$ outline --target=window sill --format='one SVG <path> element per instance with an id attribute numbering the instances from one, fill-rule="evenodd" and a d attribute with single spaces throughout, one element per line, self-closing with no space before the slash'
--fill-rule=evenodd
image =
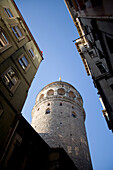
<path id="1" fill-rule="evenodd" d="M 25 36 L 23 36 L 19 38 L 16 38 L 18 41 L 19 42 L 23 40 L 24 38 L 25 40 Z"/>
<path id="2" fill-rule="evenodd" d="M 6 51 L 7 50 L 13 46 L 10 44 L 9 44 L 1 48 L 0 49 L 0 53 L 2 53 Z"/>
<path id="3" fill-rule="evenodd" d="M 10 96 L 14 96 L 13 95 L 17 89 L 21 82 L 21 80 L 18 80 L 17 84 L 12 88 L 12 90 L 9 89 L 10 93 Z"/>

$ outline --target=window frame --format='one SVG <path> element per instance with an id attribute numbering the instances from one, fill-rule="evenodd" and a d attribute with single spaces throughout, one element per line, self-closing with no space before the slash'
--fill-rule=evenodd
<path id="1" fill-rule="evenodd" d="M 7 49 L 12 46 L 9 41 L 9 39 L 6 33 L 2 28 L 1 26 L 0 28 L 0 39 L 1 43 L 0 52 L 1 53 Z"/>
<path id="2" fill-rule="evenodd" d="M 13 34 L 14 34 L 15 38 L 20 41 L 21 40 L 25 37 L 24 36 L 22 29 L 20 28 L 19 24 L 15 24 L 17 25 L 11 25 L 11 29 Z"/>
<path id="3" fill-rule="evenodd" d="M 1 76 L 2 81 L 3 83 L 6 87 L 11 93 L 14 93 L 17 88 L 19 85 L 21 81 L 19 76 L 16 70 L 14 70 L 16 69 L 10 66 Z M 7 85 L 3 79 L 6 75 L 7 79 L 7 81 L 8 79 L 11 84 L 12 82 L 12 87 L 10 87 L 12 88 L 8 87 L 8 83 Z M 11 77 L 12 76 L 8 73 L 11 69 L 15 74 Z M 14 81 L 14 79 L 14 75 L 17 79 L 17 81 L 16 78 Z M 14 83 L 16 82 L 14 82 L 15 80 L 18 82 Z"/>
<path id="4" fill-rule="evenodd" d="M 51 110 L 50 112 L 50 108 L 47 108 L 45 112 L 45 114 L 50 114 Z"/>
<path id="5" fill-rule="evenodd" d="M 25 54 L 22 54 L 18 59 L 18 63 L 22 69 L 23 71 L 27 72 L 30 66 L 30 64 Z M 25 60 L 22 60 L 23 56 L 27 62 L 27 67 L 26 64 L 24 61 Z M 19 62 L 20 61 L 22 62 Z"/>
<path id="6" fill-rule="evenodd" d="M 2 103 L 0 101 L 0 117 L 3 115 L 4 111 L 4 109 Z"/>
<path id="7" fill-rule="evenodd" d="M 96 65 L 99 70 L 101 74 L 105 74 L 109 72 L 108 71 L 107 69 L 102 62 L 97 62 Z"/>
<path id="8" fill-rule="evenodd" d="M 29 54 L 34 61 L 35 57 L 34 49 L 31 47 L 30 49 L 29 47 L 29 51 L 28 49 Z"/>
<path id="9" fill-rule="evenodd" d="M 4 7 L 4 10 L 8 17 L 9 18 L 13 18 L 14 16 L 10 8 L 8 7 Z"/>
<path id="10" fill-rule="evenodd" d="M 113 37 L 107 35 L 106 38 L 107 46 L 110 54 L 113 56 L 113 47 L 112 49 L 113 45 L 112 47 L 113 41 Z"/>
<path id="11" fill-rule="evenodd" d="M 72 112 L 72 117 L 75 118 L 77 117 L 75 112 L 73 110 Z"/>

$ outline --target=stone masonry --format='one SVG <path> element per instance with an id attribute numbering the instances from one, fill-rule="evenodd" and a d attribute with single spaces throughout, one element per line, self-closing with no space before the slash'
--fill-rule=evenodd
<path id="1" fill-rule="evenodd" d="M 59 81 L 57 81 L 50 84 L 49 84 L 42 89 L 37 96 L 35 106 L 33 107 L 32 114 L 32 122 L 31 124 L 33 127 L 40 135 L 50 146 L 51 147 L 63 147 L 73 161 L 79 170 L 88 170 L 92 169 L 88 145 L 85 128 L 84 122 L 85 120 L 85 113 L 83 107 L 83 101 L 78 91 L 71 85 L 65 82 Z"/>

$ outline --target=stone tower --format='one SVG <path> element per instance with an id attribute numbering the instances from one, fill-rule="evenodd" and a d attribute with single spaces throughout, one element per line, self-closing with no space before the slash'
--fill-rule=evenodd
<path id="1" fill-rule="evenodd" d="M 60 81 L 56 81 L 56 82 L 51 83 L 46 86 L 41 90 L 37 96 L 35 105 L 32 111 L 32 122 L 31 124 L 33 127 L 40 135 L 49 145 L 51 147 L 63 147 L 73 161 L 79 170 L 80 169 L 88 170 L 92 169 L 92 168 L 89 151 L 86 134 L 84 122 L 85 120 L 85 113 L 83 107 L 83 101 L 78 91 L 71 85 L 65 82 Z"/>

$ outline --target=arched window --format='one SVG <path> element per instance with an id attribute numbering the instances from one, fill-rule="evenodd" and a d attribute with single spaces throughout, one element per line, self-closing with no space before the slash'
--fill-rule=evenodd
<path id="1" fill-rule="evenodd" d="M 50 114 L 50 108 L 47 108 L 45 114 Z"/>
<path id="2" fill-rule="evenodd" d="M 52 89 L 50 89 L 47 93 L 48 96 L 54 95 L 54 90 Z"/>
<path id="3" fill-rule="evenodd" d="M 44 98 L 44 94 L 41 94 L 40 98 L 38 99 L 40 100 Z"/>
<path id="4" fill-rule="evenodd" d="M 70 91 L 69 93 L 69 97 L 73 98 L 74 100 L 75 96 L 74 92 Z"/>
<path id="5" fill-rule="evenodd" d="M 72 115 L 75 119 L 76 117 L 76 113 L 74 112 L 72 112 Z"/>
<path id="6" fill-rule="evenodd" d="M 58 94 L 61 95 L 65 95 L 65 90 L 62 88 L 61 88 L 57 90 Z"/>

